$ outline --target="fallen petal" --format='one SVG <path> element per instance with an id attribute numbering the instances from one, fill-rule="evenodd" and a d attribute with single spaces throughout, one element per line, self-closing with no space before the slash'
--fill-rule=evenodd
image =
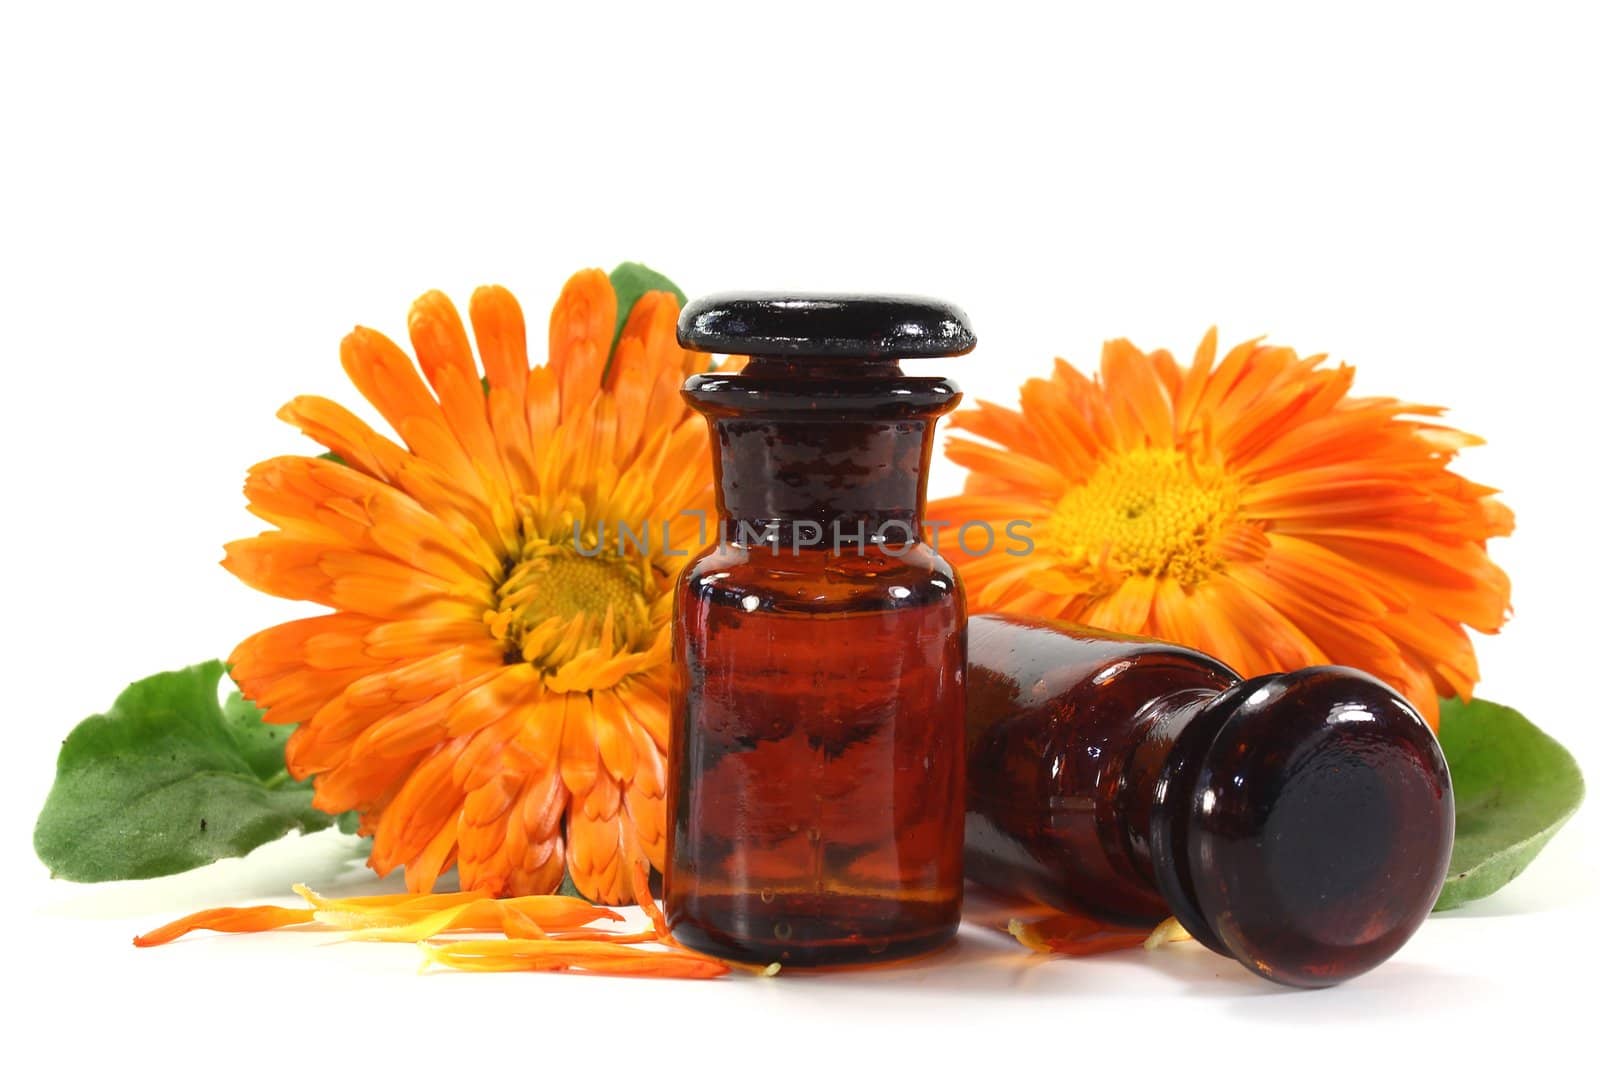
<path id="1" fill-rule="evenodd" d="M 136 947 L 151 947 L 168 943 L 194 930 L 208 930 L 220 932 L 258 932 L 314 921 L 314 911 L 309 908 L 288 908 L 273 906 L 233 907 L 202 910 L 134 938 L 133 942 Z"/>

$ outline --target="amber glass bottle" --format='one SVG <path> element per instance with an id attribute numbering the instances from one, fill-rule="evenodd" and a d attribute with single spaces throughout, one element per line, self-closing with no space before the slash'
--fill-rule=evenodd
<path id="1" fill-rule="evenodd" d="M 1060 908 L 1146 925 L 1172 914 L 1201 943 L 1277 981 L 1302 987 L 1331 985 L 1377 965 L 1399 948 L 1427 916 L 1444 881 L 1454 833 L 1453 797 L 1444 757 L 1430 729 L 1398 693 L 1361 671 L 1322 666 L 1244 680 L 1219 661 L 1189 649 L 1052 622 L 984 614 L 969 621 L 967 876 L 982 884 Z"/>
<path id="2" fill-rule="evenodd" d="M 680 321 L 679 342 L 694 349 L 751 356 L 740 374 L 700 374 L 684 384 L 684 396 L 708 420 L 716 461 L 719 542 L 685 567 L 677 592 L 665 910 L 676 938 L 690 947 L 725 958 L 799 965 L 842 964 L 908 955 L 936 946 L 954 934 L 961 902 L 965 617 L 961 587 L 951 567 L 919 537 L 934 421 L 960 399 L 948 378 L 903 376 L 898 358 L 964 353 L 975 343 L 963 314 L 947 304 L 899 299 L 770 294 L 715 297 L 689 304 Z"/>

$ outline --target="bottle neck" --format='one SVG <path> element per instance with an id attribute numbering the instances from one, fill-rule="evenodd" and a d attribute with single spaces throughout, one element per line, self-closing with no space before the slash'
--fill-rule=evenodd
<path id="1" fill-rule="evenodd" d="M 1152 700 L 1140 710 L 1134 724 L 1134 738 L 1118 775 L 1117 802 L 1117 835 L 1130 867 L 1142 883 L 1154 889 L 1157 882 L 1151 844 L 1151 823 L 1164 770 L 1181 742 L 1187 743 L 1184 733 L 1215 702 L 1236 688 L 1236 684 L 1220 691 L 1207 688 L 1188 688 L 1166 693 Z"/>
<path id="2" fill-rule="evenodd" d="M 739 375 L 705 374 L 688 379 L 682 390 L 688 404 L 705 415 L 712 433 L 717 502 L 723 541 L 740 544 L 767 542 L 775 545 L 898 544 L 919 540 L 935 421 L 959 402 L 961 393 L 948 378 L 906 377 L 891 363 L 866 362 L 849 368 L 831 363 L 811 365 L 756 358 Z"/>
<path id="3" fill-rule="evenodd" d="M 1193 690 L 1169 694 L 1152 702 L 1150 721 L 1127 764 L 1122 829 L 1131 862 L 1146 884 L 1154 887 L 1185 929 L 1199 942 L 1224 955 L 1232 954 L 1215 931 L 1198 900 L 1190 871 L 1186 832 L 1193 812 L 1202 810 L 1205 800 L 1199 782 L 1201 766 L 1221 731 L 1238 710 L 1281 675 L 1269 674 L 1238 681 L 1220 692 Z"/>
<path id="4" fill-rule="evenodd" d="M 896 543 L 918 540 L 926 496 L 926 476 L 932 445 L 932 419 L 919 418 L 884 421 L 790 420 L 751 416 L 711 417 L 715 451 L 717 505 L 725 539 L 737 543 L 774 539 L 779 544 L 807 543 L 832 544 L 841 538 Z"/>

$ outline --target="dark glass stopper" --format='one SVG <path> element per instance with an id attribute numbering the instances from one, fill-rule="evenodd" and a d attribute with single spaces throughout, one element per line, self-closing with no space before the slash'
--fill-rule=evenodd
<path id="1" fill-rule="evenodd" d="M 1207 708 L 1181 736 L 1163 773 L 1150 823 L 1157 882 L 1182 923 L 1196 939 L 1277 981 L 1296 986 L 1326 986 L 1366 971 L 1394 953 L 1427 917 L 1444 880 L 1453 840 L 1454 808 L 1448 767 L 1431 730 L 1399 694 L 1369 675 L 1342 667 L 1316 667 L 1255 678 L 1231 690 Z"/>
<path id="2" fill-rule="evenodd" d="M 969 352 L 977 342 L 966 314 L 949 302 L 906 296 L 760 292 L 721 293 L 688 303 L 678 322 L 678 342 L 685 348 L 713 353 L 792 358 L 822 358 L 893 359 L 950 356 Z"/>

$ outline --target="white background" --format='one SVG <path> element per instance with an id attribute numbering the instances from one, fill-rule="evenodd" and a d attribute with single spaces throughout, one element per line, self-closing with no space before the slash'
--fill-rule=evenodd
<path id="1" fill-rule="evenodd" d="M 993 2 L 899 7 L 810 3 L 525 6 L 521 11 L 439 3 L 431 13 L 336 5 L 7 5 L 0 19 L 0 265 L 4 522 L 5 956 L 9 1045 L 39 1055 L 304 1062 L 340 1054 L 570 1062 L 1062 1061 L 1389 1057 L 1430 1064 L 1533 1047 L 1536 1032 L 1590 1033 L 1597 818 L 1583 812 L 1521 880 L 1494 898 L 1433 922 L 1385 968 L 1334 992 L 1287 994 L 1192 946 L 1094 961 L 1023 961 L 1002 941 L 968 936 L 954 955 L 884 973 L 682 984 L 532 975 L 414 975 L 411 946 L 322 946 L 317 935 L 212 938 L 136 953 L 127 937 L 182 910 L 268 898 L 294 881 L 360 885 L 348 842 L 298 839 L 206 872 L 134 886 L 52 886 L 28 842 L 61 736 L 135 677 L 226 653 L 241 636 L 298 611 L 247 590 L 216 566 L 222 542 L 256 530 L 237 489 L 252 461 L 307 447 L 272 413 L 297 392 L 355 398 L 338 367 L 337 341 L 357 321 L 402 336 L 408 301 L 435 286 L 464 301 L 474 285 L 499 281 L 519 293 L 537 323 L 570 271 L 641 258 L 696 294 L 732 287 L 874 288 L 946 295 L 970 311 L 982 344 L 953 370 L 971 395 L 1004 400 L 1059 353 L 1090 369 L 1101 339 L 1122 335 L 1187 356 L 1213 322 L 1227 344 L 1258 334 L 1358 365 L 1357 391 L 1450 405 L 1453 423 L 1490 439 L 1461 469 L 1503 489 L 1520 527 L 1494 554 L 1514 577 L 1516 619 L 1481 642 L 1483 695 L 1521 706 L 1593 768 L 1600 765 L 1596 681 L 1593 429 L 1600 241 L 1596 34 L 1579 6 L 1116 7 L 1114 16 Z M 941 461 L 934 487 L 954 489 L 959 472 Z"/>

